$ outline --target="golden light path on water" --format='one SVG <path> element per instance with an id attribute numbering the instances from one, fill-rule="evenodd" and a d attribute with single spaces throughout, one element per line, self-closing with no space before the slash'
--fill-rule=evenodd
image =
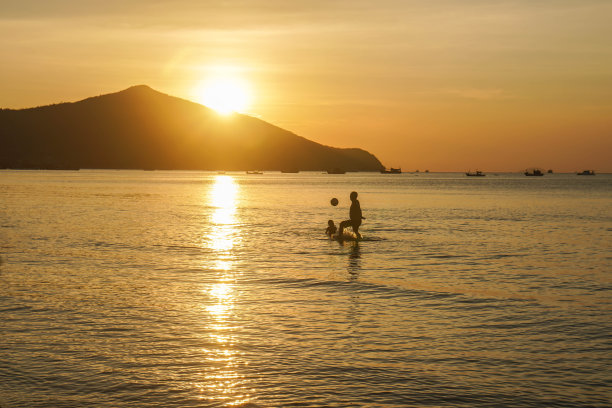
<path id="1" fill-rule="evenodd" d="M 237 339 L 232 333 L 234 329 L 232 315 L 235 305 L 235 276 L 234 267 L 235 259 L 234 248 L 241 239 L 237 228 L 236 210 L 239 194 L 239 186 L 231 176 L 219 175 L 215 179 L 207 197 L 208 205 L 214 209 L 208 221 L 210 225 L 209 235 L 205 243 L 213 252 L 215 258 L 213 266 L 216 282 L 208 282 L 203 290 L 208 299 L 205 309 L 210 318 L 207 330 L 212 346 L 204 349 L 206 371 L 203 384 L 199 384 L 203 398 L 223 401 L 225 405 L 239 405 L 251 400 L 244 386 L 244 377 L 237 369 L 237 365 L 245 363 L 237 361 L 238 357 L 235 347 Z"/>

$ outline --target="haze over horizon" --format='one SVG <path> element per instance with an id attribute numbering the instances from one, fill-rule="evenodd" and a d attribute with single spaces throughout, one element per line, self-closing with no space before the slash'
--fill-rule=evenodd
<path id="1" fill-rule="evenodd" d="M 158 91 L 207 105 L 204 95 L 221 82 L 207 83 L 212 78 L 232 78 L 233 85 L 243 83 L 231 102 L 242 111 L 317 142 L 335 147 L 360 147 L 376 155 L 387 166 L 436 171 L 462 171 L 479 168 L 486 171 L 515 171 L 537 166 L 561 172 L 588 169 L 612 172 L 612 51 L 611 2 L 602 0 L 516 1 L 452 0 L 418 1 L 313 1 L 305 3 L 279 1 L 134 1 L 96 0 L 85 3 L 69 0 L 44 2 L 4 0 L 0 20 L 0 50 L 4 58 L 0 70 L 0 108 L 23 108 L 79 100 L 96 95 L 116 92 L 137 84 L 147 84 Z"/>

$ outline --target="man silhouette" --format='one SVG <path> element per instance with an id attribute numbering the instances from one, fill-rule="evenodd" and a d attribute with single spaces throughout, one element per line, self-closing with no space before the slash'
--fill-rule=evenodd
<path id="1" fill-rule="evenodd" d="M 358 239 L 361 238 L 361 234 L 359 232 L 359 228 L 361 224 L 361 220 L 366 218 L 362 216 L 362 213 L 359 201 L 357 199 L 358 193 L 354 191 L 350 193 L 351 204 L 349 212 L 350 219 L 341 222 L 339 226 L 338 237 L 342 237 L 343 229 L 349 226 L 351 226 Z"/>

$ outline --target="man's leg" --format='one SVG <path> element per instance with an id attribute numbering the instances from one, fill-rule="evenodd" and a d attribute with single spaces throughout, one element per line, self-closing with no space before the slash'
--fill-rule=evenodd
<path id="1" fill-rule="evenodd" d="M 352 225 L 352 221 L 350 220 L 345 220 L 340 223 L 338 232 L 338 236 L 342 236 L 344 228 L 345 228 Z"/>
<path id="2" fill-rule="evenodd" d="M 353 230 L 357 238 L 361 238 L 361 234 L 359 232 L 360 223 L 355 222 L 352 224 Z"/>

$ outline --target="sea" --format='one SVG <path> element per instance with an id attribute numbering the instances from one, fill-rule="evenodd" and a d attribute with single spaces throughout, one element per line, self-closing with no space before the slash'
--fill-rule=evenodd
<path id="1" fill-rule="evenodd" d="M 0 408 L 76 407 L 612 407 L 612 175 L 579 176 L 574 173 L 527 177 L 519 173 L 488 173 L 486 177 L 467 177 L 462 173 L 349 173 L 335 176 L 318 172 L 282 173 L 92 170 L 68 171 L 0 171 Z M 364 217 L 361 241 L 329 239 L 325 234 L 328 220 L 348 220 L 351 191 L 357 191 Z"/>

